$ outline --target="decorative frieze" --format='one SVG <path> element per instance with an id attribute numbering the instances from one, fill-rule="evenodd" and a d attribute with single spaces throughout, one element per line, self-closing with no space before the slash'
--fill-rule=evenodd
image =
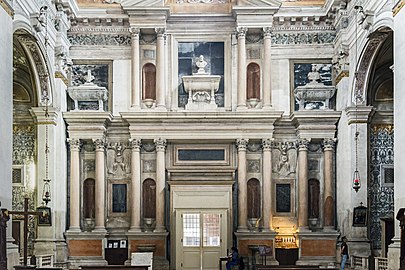
<path id="1" fill-rule="evenodd" d="M 272 33 L 272 44 L 277 45 L 281 45 L 302 44 L 324 44 L 333 43 L 336 36 L 336 32 L 315 32 L 311 33 L 299 32 L 293 33 Z"/>
<path id="2" fill-rule="evenodd" d="M 68 33 L 68 39 L 72 46 L 79 46 L 77 45 L 86 46 L 103 46 L 107 45 L 114 46 L 131 46 L 131 36 L 122 34 L 76 34 Z"/>

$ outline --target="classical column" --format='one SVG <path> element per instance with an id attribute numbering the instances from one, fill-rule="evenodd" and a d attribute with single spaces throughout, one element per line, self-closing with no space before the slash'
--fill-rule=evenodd
<path id="1" fill-rule="evenodd" d="M 155 30 L 157 34 L 156 49 L 156 106 L 158 107 L 165 108 L 165 75 L 164 77 L 165 73 L 164 71 L 165 67 L 165 39 L 166 35 L 165 30 L 164 28 L 156 28 Z"/>
<path id="2" fill-rule="evenodd" d="M 132 147 L 131 166 L 131 220 L 130 231 L 140 231 L 140 222 L 141 216 L 140 217 L 141 194 L 141 161 L 140 157 L 141 139 L 130 139 L 130 143 Z"/>
<path id="3" fill-rule="evenodd" d="M 262 139 L 263 155 L 263 170 L 262 168 L 263 176 L 263 211 L 262 215 L 263 219 L 263 231 L 269 231 L 273 229 L 272 222 L 272 205 L 271 200 L 273 196 L 271 180 L 272 164 L 272 139 Z"/>
<path id="4" fill-rule="evenodd" d="M 164 200 L 165 184 L 165 159 L 166 139 L 159 138 L 154 140 L 156 147 L 157 156 L 156 169 L 156 225 L 155 232 L 162 232 L 166 231 L 164 224 L 164 214 L 165 204 Z"/>
<path id="5" fill-rule="evenodd" d="M 245 38 L 247 30 L 247 28 L 242 27 L 237 29 L 238 33 L 237 32 L 238 42 L 238 73 L 237 100 L 237 107 L 240 108 L 246 108 L 246 51 Z"/>
<path id="6" fill-rule="evenodd" d="M 70 147 L 70 222 L 69 231 L 80 231 L 80 159 L 79 155 L 80 149 L 80 139 L 67 139 Z"/>
<path id="7" fill-rule="evenodd" d="M 324 227 L 334 227 L 334 211 L 333 180 L 333 152 L 334 146 L 336 139 L 323 139 L 324 151 L 324 204 L 323 202 L 324 208 Z"/>
<path id="8" fill-rule="evenodd" d="M 140 90 L 140 56 L 139 41 L 139 37 L 140 29 L 138 28 L 132 28 L 130 29 L 131 35 L 131 56 L 132 54 L 131 63 L 131 71 L 132 75 L 131 88 L 132 88 L 131 95 L 131 106 L 137 108 L 141 107 L 140 106 L 140 99 L 141 95 Z"/>
<path id="9" fill-rule="evenodd" d="M 95 161 L 95 227 L 94 231 L 105 231 L 105 159 L 104 153 L 105 147 L 105 143 L 103 139 L 93 139 L 93 142 L 96 148 Z"/>
<path id="10" fill-rule="evenodd" d="M 307 167 L 308 159 L 307 157 L 308 153 L 308 147 L 309 141 L 306 139 L 299 140 L 298 161 L 298 226 L 301 228 L 307 227 L 308 223 L 308 171 Z"/>
<path id="11" fill-rule="evenodd" d="M 265 27 L 264 29 L 263 27 L 264 41 L 264 56 L 263 71 L 262 75 L 263 81 L 263 108 L 269 108 L 272 106 L 271 103 L 271 32 L 269 27 Z"/>
<path id="12" fill-rule="evenodd" d="M 237 139 L 236 143 L 238 152 L 238 231 L 247 231 L 247 192 L 246 171 L 247 173 L 246 166 L 246 151 L 249 139 Z"/>

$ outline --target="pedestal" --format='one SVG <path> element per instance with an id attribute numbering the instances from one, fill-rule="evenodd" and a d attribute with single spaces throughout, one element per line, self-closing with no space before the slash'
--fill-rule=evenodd
<path id="1" fill-rule="evenodd" d="M 271 265 L 279 265 L 275 258 L 275 240 L 276 232 L 272 231 L 267 232 L 235 232 L 237 239 L 237 247 L 241 256 L 248 257 L 250 258 L 250 262 L 254 262 L 250 265 L 258 264 Z M 259 247 L 265 246 L 271 250 L 271 254 L 268 254 L 264 257 L 259 257 Z"/>

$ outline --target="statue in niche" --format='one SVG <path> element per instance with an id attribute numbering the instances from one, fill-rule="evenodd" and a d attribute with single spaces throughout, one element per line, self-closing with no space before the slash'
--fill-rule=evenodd
<path id="1" fill-rule="evenodd" d="M 128 174 L 130 173 L 130 152 L 128 148 L 124 145 L 120 143 L 109 143 L 107 151 L 107 172 L 115 177 L 124 177 Z"/>
<path id="2" fill-rule="evenodd" d="M 293 142 L 282 142 L 278 143 L 278 148 L 275 148 L 279 151 L 275 151 L 275 155 L 279 155 L 274 158 L 273 168 L 273 172 L 278 174 L 281 176 L 288 176 L 293 173 L 295 173 L 296 153 L 295 148 L 295 143 Z"/>

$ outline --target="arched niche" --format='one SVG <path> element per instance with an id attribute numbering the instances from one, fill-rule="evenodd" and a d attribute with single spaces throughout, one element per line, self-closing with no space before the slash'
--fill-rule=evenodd
<path id="1" fill-rule="evenodd" d="M 257 179 L 253 178 L 247 181 L 247 208 L 248 212 L 247 215 L 248 219 L 259 218 L 261 217 L 261 196 L 260 181 Z"/>
<path id="2" fill-rule="evenodd" d="M 247 99 L 260 99 L 260 67 L 258 64 L 254 63 L 250 63 L 247 67 L 247 86 L 246 90 L 247 92 Z"/>
<path id="3" fill-rule="evenodd" d="M 320 206 L 319 208 L 320 202 L 320 183 L 318 179 L 309 179 L 308 182 L 308 217 L 313 219 L 318 218 L 319 218 L 320 214 Z"/>
<path id="4" fill-rule="evenodd" d="M 156 100 L 156 69 L 155 65 L 151 63 L 148 63 L 143 66 L 142 71 L 142 99 L 145 100 Z"/>
<path id="5" fill-rule="evenodd" d="M 152 179 L 149 178 L 144 181 L 142 185 L 142 202 L 143 218 L 154 219 L 156 218 L 156 182 Z"/>
<path id="6" fill-rule="evenodd" d="M 89 178 L 83 181 L 83 216 L 85 219 L 88 218 L 95 218 L 95 180 L 91 178 Z"/>

